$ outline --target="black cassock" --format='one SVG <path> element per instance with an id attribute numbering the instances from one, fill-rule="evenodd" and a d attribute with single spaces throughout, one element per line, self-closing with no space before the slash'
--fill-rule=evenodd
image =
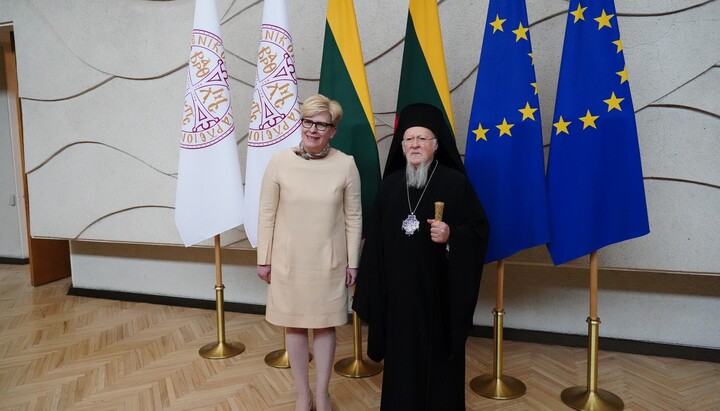
<path id="1" fill-rule="evenodd" d="M 353 304 L 353 308 L 368 325 L 368 356 L 375 361 L 384 361 L 381 411 L 464 410 L 465 366 L 465 344 L 477 299 L 488 237 L 489 226 L 482 207 L 466 177 L 460 172 L 439 164 L 420 200 L 422 189 L 409 189 L 409 206 L 404 170 L 396 171 L 384 179 L 377 197 L 370 228 L 364 245 Z M 444 202 L 443 221 L 450 226 L 449 251 L 445 244 L 433 243 L 430 238 L 430 226 L 426 220 L 434 218 L 434 204 L 437 200 Z M 417 204 L 416 216 L 421 228 L 412 235 L 407 235 L 401 225 Z"/>

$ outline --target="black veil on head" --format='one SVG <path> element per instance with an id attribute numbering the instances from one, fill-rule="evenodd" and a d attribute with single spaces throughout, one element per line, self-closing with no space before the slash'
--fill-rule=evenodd
<path id="1" fill-rule="evenodd" d="M 466 174 L 465 169 L 458 151 L 454 137 L 441 111 L 434 106 L 423 103 L 415 103 L 407 106 L 401 111 L 390 148 L 384 171 L 383 177 L 389 176 L 392 172 L 406 168 L 406 160 L 402 151 L 402 139 L 406 129 L 416 126 L 424 127 L 432 131 L 437 138 L 438 148 L 434 158 L 444 165 Z"/>

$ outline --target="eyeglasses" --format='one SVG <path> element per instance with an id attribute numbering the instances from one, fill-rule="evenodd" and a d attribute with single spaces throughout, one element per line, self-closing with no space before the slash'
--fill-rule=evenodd
<path id="1" fill-rule="evenodd" d="M 433 137 L 415 136 L 413 137 L 406 137 L 402 139 L 403 143 L 407 144 L 411 144 L 416 140 L 417 140 L 419 144 L 424 144 L 431 141 L 436 139 Z"/>
<path id="2" fill-rule="evenodd" d="M 316 130 L 320 132 L 324 131 L 329 127 L 334 125 L 330 123 L 321 122 L 317 122 L 307 119 L 301 119 L 302 128 L 311 129 L 313 125 L 315 126 Z"/>

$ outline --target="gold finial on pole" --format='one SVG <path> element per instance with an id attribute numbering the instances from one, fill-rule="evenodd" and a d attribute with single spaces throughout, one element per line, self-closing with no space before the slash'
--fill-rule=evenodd
<path id="1" fill-rule="evenodd" d="M 504 314 L 503 303 L 504 271 L 504 262 L 501 258 L 497 263 L 496 273 L 497 277 L 496 294 L 496 307 L 493 311 L 494 319 L 494 347 L 493 358 L 494 370 L 492 375 L 485 375 L 479 376 L 470 381 L 470 386 L 473 392 L 485 397 L 495 399 L 511 399 L 519 397 L 525 394 L 526 390 L 525 384 L 513 377 L 502 375 L 503 363 L 503 318 Z"/>
<path id="2" fill-rule="evenodd" d="M 232 357 L 245 351 L 245 347 L 242 343 L 236 342 L 225 342 L 224 299 L 224 286 L 222 283 L 222 271 L 220 245 L 220 235 L 215 235 L 215 256 L 216 278 L 216 284 L 215 288 L 216 292 L 217 330 L 217 342 L 208 344 L 202 347 L 198 352 L 202 357 L 210 359 L 222 359 Z"/>
<path id="3" fill-rule="evenodd" d="M 611 392 L 597 388 L 598 374 L 598 348 L 600 320 L 597 316 L 597 301 L 598 279 L 597 251 L 590 253 L 590 315 L 587 319 L 588 325 L 588 353 L 587 386 L 577 386 L 565 389 L 561 394 L 562 401 L 570 407 L 577 410 L 608 411 L 619 411 L 624 409 L 624 402 L 616 395 Z"/>

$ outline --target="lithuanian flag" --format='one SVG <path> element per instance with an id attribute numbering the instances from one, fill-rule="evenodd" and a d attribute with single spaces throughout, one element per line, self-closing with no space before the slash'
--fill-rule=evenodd
<path id="1" fill-rule="evenodd" d="M 396 113 L 399 115 L 405 106 L 415 103 L 426 103 L 437 107 L 444 115 L 453 133 L 455 129 L 443 48 L 438 8 L 436 0 L 410 0 L 398 96 Z"/>
<path id="2" fill-rule="evenodd" d="M 328 5 L 319 89 L 319 93 L 338 101 L 343 109 L 343 118 L 332 141 L 332 146 L 354 157 L 361 178 L 362 190 L 363 227 L 367 227 L 370 220 L 370 214 L 380 180 L 380 167 L 372 108 L 354 7 L 352 0 L 329 0 Z"/>

